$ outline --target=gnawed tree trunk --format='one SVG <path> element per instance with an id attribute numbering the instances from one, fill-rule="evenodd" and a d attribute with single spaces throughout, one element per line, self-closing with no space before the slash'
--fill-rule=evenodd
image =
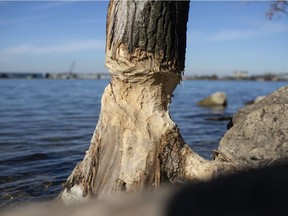
<path id="1" fill-rule="evenodd" d="M 184 142 L 175 123 L 171 119 L 169 113 L 169 105 L 171 101 L 172 92 L 180 82 L 182 73 L 184 69 L 186 42 L 186 24 L 188 19 L 189 1 L 182 1 L 118 1 L 114 0 L 110 2 L 108 10 L 106 36 L 106 65 L 112 75 L 111 81 L 104 91 L 100 116 L 89 148 L 82 162 L 77 165 L 68 179 L 60 196 L 65 203 L 77 202 L 87 199 L 92 196 L 102 198 L 113 194 L 134 191 L 139 191 L 145 188 L 158 188 L 161 182 L 167 181 L 176 183 L 180 182 L 205 180 L 233 168 L 229 163 L 212 161 L 207 161 L 192 151 Z"/>

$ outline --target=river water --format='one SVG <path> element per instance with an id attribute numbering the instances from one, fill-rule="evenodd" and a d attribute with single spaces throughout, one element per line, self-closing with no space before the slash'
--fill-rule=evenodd
<path id="1" fill-rule="evenodd" d="M 16 80 L 0 80 L 0 203 L 0 207 L 41 200 L 53 199 L 60 191 L 62 185 L 75 166 L 83 157 L 88 147 L 98 118 L 102 93 L 109 80 Z M 175 90 L 170 109 L 172 118 L 177 124 L 186 142 L 198 153 L 204 157 L 210 159 L 213 149 L 217 148 L 219 141 L 225 132 L 228 121 L 214 121 L 210 118 L 231 116 L 239 109 L 245 106 L 245 102 L 255 99 L 257 96 L 266 95 L 279 88 L 288 84 L 287 82 L 263 82 L 241 81 L 183 81 Z M 228 97 L 228 105 L 226 109 L 216 110 L 198 107 L 196 102 L 217 91 L 225 91 Z"/>

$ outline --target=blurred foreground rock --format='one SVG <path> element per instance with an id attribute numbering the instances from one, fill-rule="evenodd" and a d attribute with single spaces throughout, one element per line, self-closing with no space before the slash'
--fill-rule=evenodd
<path id="1" fill-rule="evenodd" d="M 254 104 L 247 106 L 236 113 L 230 125 L 230 129 L 225 134 L 220 143 L 219 148 L 216 152 L 216 160 L 224 161 L 228 161 L 234 165 L 238 169 L 256 168 L 260 167 L 269 166 L 276 163 L 281 163 L 287 161 L 288 157 L 288 86 L 281 88 Z"/>
<path id="2" fill-rule="evenodd" d="M 0 210 L 0 215 L 3 216 L 68 216 L 138 216 L 158 216 L 165 215 L 166 210 L 168 202 L 171 197 L 176 192 L 176 187 L 172 188 L 171 186 L 169 187 L 164 187 L 157 191 L 144 191 L 136 193 L 132 193 L 120 195 L 119 194 L 112 197 L 100 200 L 92 199 L 85 203 L 80 203 L 76 205 L 71 205 L 67 206 L 60 202 L 55 201 L 51 202 L 34 203 L 23 207 L 19 207 L 12 209 Z"/>
<path id="3" fill-rule="evenodd" d="M 223 107 L 227 106 L 227 97 L 225 93 L 226 92 L 216 92 L 214 93 L 208 97 L 204 99 L 199 101 L 197 104 L 197 105 L 202 106 L 208 107 L 219 106 L 225 106 Z"/>
<path id="4" fill-rule="evenodd" d="M 189 185 L 183 188 L 173 196 L 167 206 L 166 215 L 169 216 L 191 216 L 273 216 L 281 216 L 288 215 L 288 210 L 287 206 L 288 198 L 287 199 L 288 189 L 287 185 L 288 179 L 288 165 L 280 165 L 282 166 L 269 167 L 243 172 L 233 175 L 224 177 L 205 183 Z"/>
<path id="5" fill-rule="evenodd" d="M 207 182 L 201 183 L 165 187 L 157 191 L 144 192 L 115 197 L 111 200 L 91 200 L 87 203 L 67 207 L 58 203 L 41 203 L 15 209 L 10 209 L 0 212 L 0 216 L 49 216 L 53 215 L 58 216 L 184 216 L 188 215 L 197 216 L 280 216 L 288 215 L 287 201 L 288 187 L 287 188 L 288 176 L 288 165 L 286 164 L 280 166 L 268 167 L 218 178 Z"/>

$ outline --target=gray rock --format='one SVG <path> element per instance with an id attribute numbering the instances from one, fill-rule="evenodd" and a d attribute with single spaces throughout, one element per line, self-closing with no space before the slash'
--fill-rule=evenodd
<path id="1" fill-rule="evenodd" d="M 265 96 L 259 96 L 253 100 L 249 101 L 248 101 L 244 104 L 249 105 L 250 105 L 258 102 L 263 99 L 264 99 Z"/>
<path id="2" fill-rule="evenodd" d="M 200 106 L 205 106 L 209 107 L 218 106 L 226 106 L 227 104 L 227 97 L 225 93 L 226 92 L 215 92 L 215 93 L 208 97 L 202 100 L 200 100 L 197 104 Z"/>
<path id="3" fill-rule="evenodd" d="M 260 101 L 266 97 L 264 96 L 258 96 L 254 101 L 254 103 L 256 103 Z"/>
<path id="4" fill-rule="evenodd" d="M 216 152 L 216 160 L 224 160 L 229 161 L 235 165 L 238 169 L 247 168 L 255 168 L 267 166 L 288 161 L 288 86 L 279 89 L 256 103 L 245 107 L 237 112 L 234 116 L 229 129 L 221 140 L 220 143 L 219 148 Z"/>

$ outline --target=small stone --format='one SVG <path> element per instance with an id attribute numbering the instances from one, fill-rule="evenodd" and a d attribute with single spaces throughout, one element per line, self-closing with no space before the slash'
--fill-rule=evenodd
<path id="1" fill-rule="evenodd" d="M 266 97 L 264 96 L 258 96 L 254 101 L 254 103 L 256 103 L 260 101 Z"/>
<path id="2" fill-rule="evenodd" d="M 248 101 L 244 104 L 249 105 L 250 105 L 258 102 L 265 98 L 265 96 L 259 96 L 255 99 L 250 101 Z"/>
<path id="3" fill-rule="evenodd" d="M 204 99 L 199 101 L 197 104 L 197 105 L 202 106 L 212 107 L 215 106 L 227 106 L 227 97 L 225 93 L 226 92 L 215 92 L 215 93 Z"/>

